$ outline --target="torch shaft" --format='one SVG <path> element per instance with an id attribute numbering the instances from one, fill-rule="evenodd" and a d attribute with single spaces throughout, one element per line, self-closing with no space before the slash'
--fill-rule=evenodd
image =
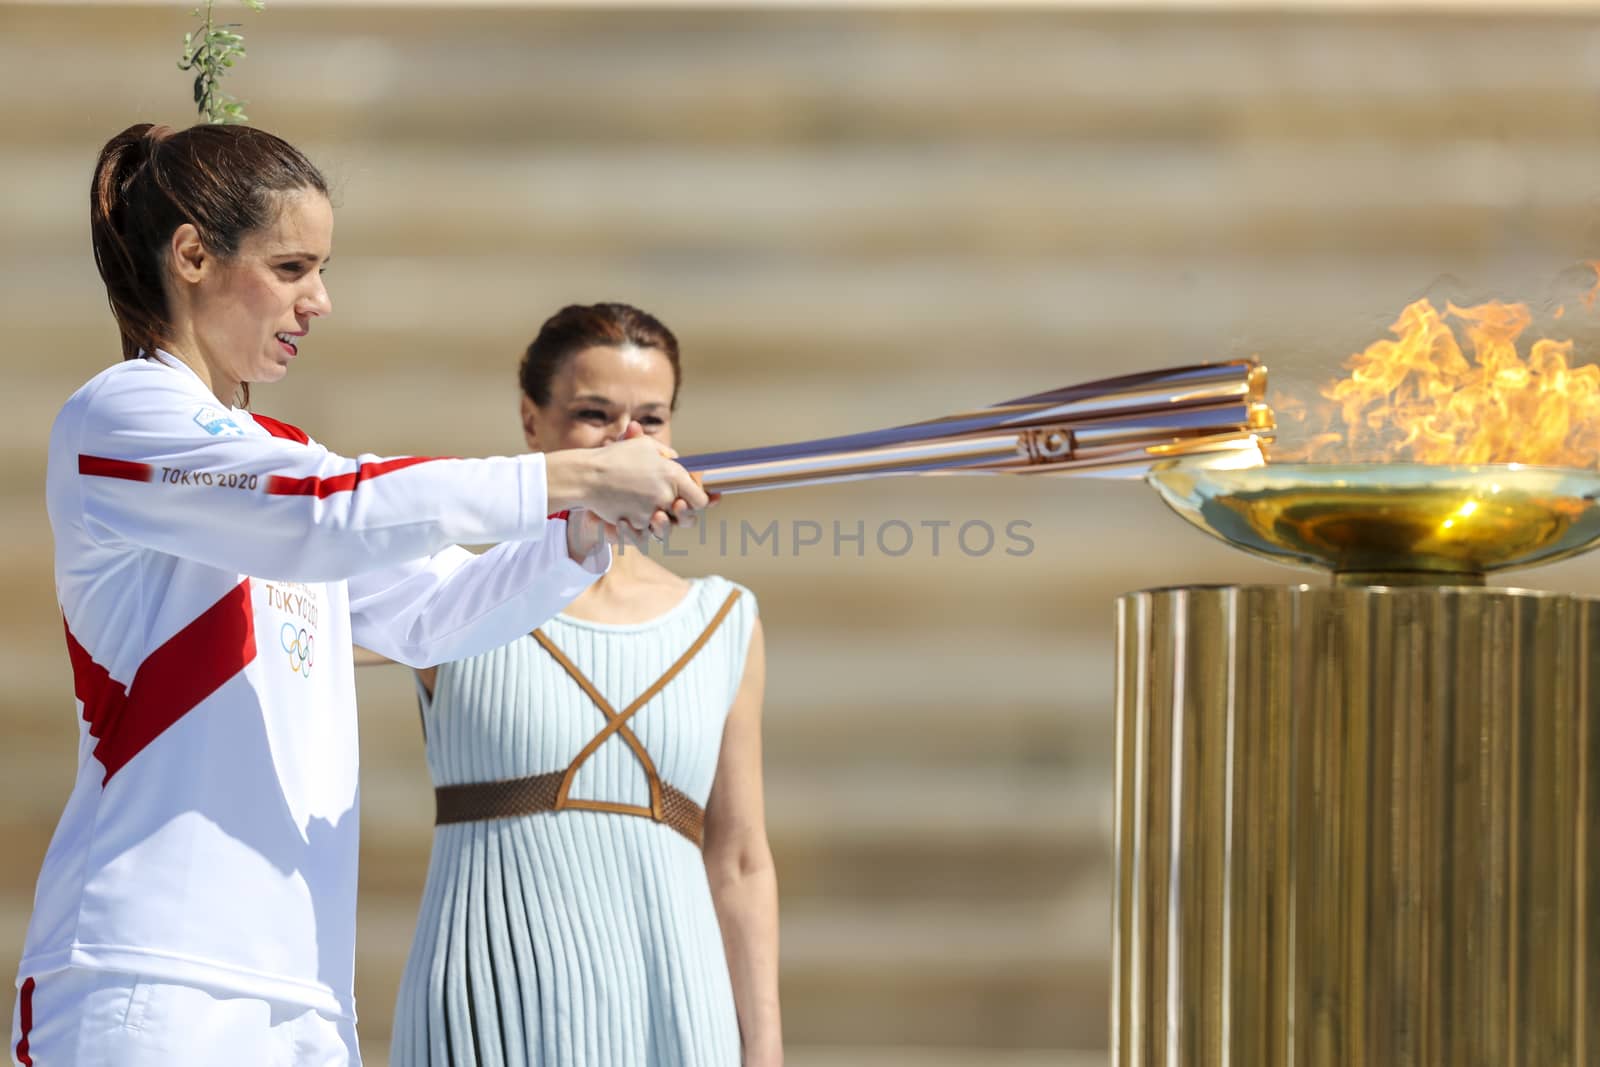
<path id="1" fill-rule="evenodd" d="M 1258 449 L 1260 438 L 1271 433 L 1271 416 L 1263 401 L 1264 373 L 1258 364 L 1244 361 L 1133 376 L 1061 389 L 993 407 L 880 431 L 758 448 L 686 457 L 680 461 L 711 490 L 726 493 L 896 475 L 944 473 L 1058 472 L 1141 466 L 1190 451 Z"/>
<path id="2" fill-rule="evenodd" d="M 1041 426 L 1074 426 L 1136 415 L 1230 403 L 1260 403 L 1264 398 L 1265 379 L 1260 365 L 1246 360 L 1128 376 L 1060 389 L 1000 405 L 891 428 L 780 445 L 699 455 L 682 461 L 688 470 L 701 471 L 773 460 L 786 461 L 805 455 L 832 455 L 962 435 L 976 435 Z"/>

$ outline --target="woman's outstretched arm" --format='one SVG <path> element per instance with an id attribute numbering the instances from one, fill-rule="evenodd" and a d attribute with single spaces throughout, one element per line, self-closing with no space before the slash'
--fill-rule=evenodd
<path id="1" fill-rule="evenodd" d="M 706 493 L 652 441 L 623 442 L 611 449 L 484 459 L 444 459 L 336 455 L 290 426 L 219 408 L 182 370 L 138 360 L 115 368 L 75 395 L 59 415 L 51 437 L 49 501 L 54 521 L 81 516 L 83 533 L 98 546 L 150 549 L 236 572 L 301 581 L 333 581 L 431 555 L 453 544 L 542 539 L 552 528 L 551 512 L 590 507 L 608 521 L 626 518 L 642 529 L 654 520 L 662 533 L 671 517 L 687 517 L 706 503 Z"/>

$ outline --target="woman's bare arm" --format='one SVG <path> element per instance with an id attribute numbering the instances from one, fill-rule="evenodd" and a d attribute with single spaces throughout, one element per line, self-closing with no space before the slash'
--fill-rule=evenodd
<path id="1" fill-rule="evenodd" d="M 779 1067 L 783 1061 L 778 979 L 779 934 L 776 874 L 765 827 L 762 766 L 761 723 L 765 670 L 763 633 L 758 619 L 753 629 L 742 682 L 726 722 L 715 780 L 707 807 L 704 857 L 729 966 L 744 1051 L 744 1067 Z"/>

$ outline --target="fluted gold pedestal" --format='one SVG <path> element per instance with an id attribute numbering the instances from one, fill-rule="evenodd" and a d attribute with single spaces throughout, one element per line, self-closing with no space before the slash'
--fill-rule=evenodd
<path id="1" fill-rule="evenodd" d="M 1317 588 L 1303 587 L 1182 588 L 1128 594 L 1118 602 L 1114 1061 L 1120 1067 L 1588 1067 L 1600 1056 L 1600 601 L 1547 593 L 1481 588 Z"/>

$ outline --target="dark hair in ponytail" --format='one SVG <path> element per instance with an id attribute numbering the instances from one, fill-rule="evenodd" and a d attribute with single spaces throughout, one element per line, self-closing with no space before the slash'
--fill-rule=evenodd
<path id="1" fill-rule="evenodd" d="M 329 193 L 325 178 L 301 152 L 273 134 L 245 125 L 199 125 L 177 132 L 163 125 L 135 124 L 112 138 L 100 152 L 90 191 L 91 235 L 95 259 L 121 336 L 124 360 L 151 354 L 168 338 L 172 323 L 163 285 L 166 248 L 175 230 L 186 222 L 194 225 L 207 250 L 224 259 L 236 253 L 244 236 L 273 222 L 278 209 L 274 194 L 306 189 Z"/>
<path id="2" fill-rule="evenodd" d="M 673 333 L 655 317 L 633 306 L 621 303 L 599 303 L 592 305 L 569 305 L 548 319 L 526 351 L 519 368 L 519 379 L 524 394 L 541 408 L 549 404 L 551 383 L 567 358 L 590 347 L 633 347 L 659 351 L 666 357 L 673 371 L 674 385 L 672 403 L 674 408 L 681 377 L 678 343 Z"/>

